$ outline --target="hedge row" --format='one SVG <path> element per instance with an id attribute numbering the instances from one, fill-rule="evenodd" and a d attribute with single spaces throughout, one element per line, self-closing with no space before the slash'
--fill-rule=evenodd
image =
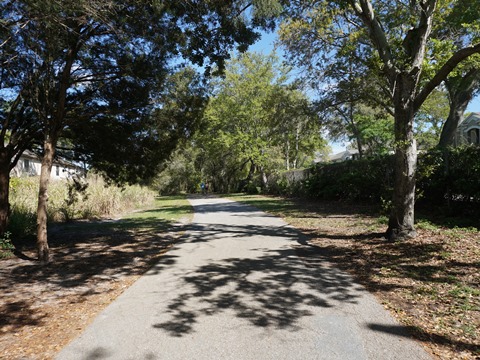
<path id="1" fill-rule="evenodd" d="M 394 156 L 385 156 L 376 158 L 346 161 L 341 163 L 325 164 L 319 164 L 307 170 L 306 178 L 299 183 L 290 181 L 287 176 L 279 176 L 270 187 L 270 192 L 293 195 L 306 195 L 313 198 L 329 200 L 338 200 L 359 201 L 380 204 L 391 199 L 393 190 L 394 172 Z M 445 203 L 456 202 L 480 204 L 480 147 L 469 146 L 460 148 L 450 149 L 444 152 L 436 150 L 421 154 L 418 158 L 417 177 L 417 199 L 430 203 Z"/>

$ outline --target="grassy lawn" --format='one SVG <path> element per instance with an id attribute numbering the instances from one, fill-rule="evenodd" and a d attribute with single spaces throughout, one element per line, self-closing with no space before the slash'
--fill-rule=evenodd
<path id="1" fill-rule="evenodd" d="M 409 327 L 414 337 L 424 343 L 431 353 L 441 359 L 463 359 L 478 360 L 480 356 L 480 235 L 478 229 L 473 227 L 461 228 L 420 219 L 417 224 L 418 235 L 415 239 L 396 243 L 386 243 L 383 237 L 386 227 L 386 216 L 380 216 L 366 206 L 332 202 L 320 202 L 253 195 L 232 194 L 229 198 L 246 203 L 283 218 L 289 223 L 309 236 L 310 255 L 335 263 L 339 267 L 351 273 L 383 303 L 400 322 Z"/>
<path id="2" fill-rule="evenodd" d="M 151 208 L 131 213 L 122 219 L 123 221 L 127 220 L 148 219 L 154 218 L 155 219 L 160 219 L 171 222 L 176 222 L 191 221 L 193 214 L 193 210 L 185 196 L 181 195 L 175 196 L 164 196 L 156 198 L 154 205 Z"/>

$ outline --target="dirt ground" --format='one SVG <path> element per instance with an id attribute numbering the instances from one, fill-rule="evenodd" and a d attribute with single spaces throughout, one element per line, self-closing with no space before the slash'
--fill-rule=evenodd
<path id="1" fill-rule="evenodd" d="M 180 228 L 167 232 L 151 229 L 139 228 L 134 232 L 108 222 L 103 224 L 81 223 L 57 226 L 48 237 L 53 255 L 53 262 L 48 266 L 41 266 L 31 259 L 36 255 L 29 245 L 22 251 L 21 258 L 0 259 L 0 359 L 51 359 L 63 347 L 79 334 L 93 319 L 97 314 L 117 297 L 162 256 L 181 233 Z"/>
<path id="2" fill-rule="evenodd" d="M 390 244 L 383 240 L 384 227 L 376 217 L 348 206 L 303 202 L 299 204 L 292 203 L 276 213 L 308 235 L 311 240 L 301 250 L 302 256 L 325 259 L 352 273 L 362 283 L 404 324 L 410 327 L 415 338 L 423 343 L 434 356 L 440 359 L 480 360 L 480 236 L 478 231 L 419 226 L 417 238 L 406 242 Z M 54 259 L 50 266 L 42 267 L 32 260 L 34 252 L 27 246 L 19 257 L 0 260 L 0 359 L 50 359 L 89 324 L 97 314 L 128 287 L 169 249 L 182 232 L 182 227 L 173 228 L 168 224 L 153 228 L 147 224 L 134 223 L 129 226 L 106 223 L 77 223 L 56 227 L 49 236 Z"/>
<path id="3" fill-rule="evenodd" d="M 384 235 L 387 226 L 379 222 L 378 216 L 368 216 L 369 209 L 334 203 L 311 203 L 307 204 L 303 201 L 276 214 L 282 216 L 291 224 L 310 236 L 309 247 L 304 249 L 312 258 L 319 257 L 335 263 L 339 267 L 353 274 L 398 320 L 409 328 L 414 338 L 421 342 L 431 354 L 440 359 L 480 360 L 480 234 L 476 228 L 449 228 L 433 225 L 429 222 L 417 224 L 417 238 L 397 243 L 386 243 Z"/>

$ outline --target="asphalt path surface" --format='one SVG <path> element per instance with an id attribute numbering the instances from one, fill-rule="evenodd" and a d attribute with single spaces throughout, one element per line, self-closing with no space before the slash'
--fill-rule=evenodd
<path id="1" fill-rule="evenodd" d="M 184 236 L 158 263 L 104 310 L 82 334 L 58 354 L 57 359 L 239 359 L 289 359 L 343 359 L 432 359 L 419 344 L 408 337 L 406 332 L 370 294 L 347 275 L 310 250 L 306 238 L 278 218 L 266 214 L 252 207 L 221 198 L 196 196 L 190 199 L 195 211 L 194 219 Z"/>

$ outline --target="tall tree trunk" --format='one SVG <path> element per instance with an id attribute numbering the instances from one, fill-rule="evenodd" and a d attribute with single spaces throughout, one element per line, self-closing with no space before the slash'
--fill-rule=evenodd
<path id="1" fill-rule="evenodd" d="M 55 152 L 56 140 L 48 136 L 44 143 L 44 154 L 42 159 L 40 180 L 38 197 L 37 220 L 37 247 L 38 259 L 42 264 L 46 264 L 50 262 L 50 254 L 48 242 L 47 229 L 48 188 Z"/>
<path id="2" fill-rule="evenodd" d="M 0 238 L 4 235 L 7 229 L 10 212 L 9 199 L 9 191 L 10 169 L 10 160 L 6 150 L 2 149 L 0 152 Z"/>
<path id="3" fill-rule="evenodd" d="M 395 176 L 393 200 L 392 209 L 386 234 L 388 241 L 399 241 L 415 237 L 416 233 L 414 225 L 415 190 L 416 176 L 417 152 L 413 129 L 413 120 L 414 112 L 411 102 L 407 102 L 405 106 L 399 105 L 395 110 L 395 137 L 396 141 L 395 164 Z"/>
<path id="4" fill-rule="evenodd" d="M 290 169 L 290 142 L 288 137 L 288 133 L 287 132 L 286 145 L 285 157 L 286 159 L 286 170 L 289 171 Z"/>
<path id="5" fill-rule="evenodd" d="M 70 86 L 71 76 L 71 70 L 77 54 L 82 44 L 78 39 L 67 52 L 65 60 L 65 64 L 58 82 L 58 91 L 56 97 L 57 101 L 55 107 L 49 109 L 51 117 L 44 118 L 44 122 L 46 126 L 45 132 L 44 151 L 42 160 L 38 199 L 37 216 L 37 247 L 38 259 L 41 263 L 45 264 L 50 262 L 50 253 L 48 244 L 47 225 L 48 188 L 52 167 L 56 149 L 57 141 L 65 125 L 65 113 L 67 92 Z"/>
<path id="6" fill-rule="evenodd" d="M 480 69 L 474 69 L 465 74 L 463 77 L 454 77 L 445 81 L 450 100 L 450 109 L 448 117 L 443 126 L 438 145 L 439 148 L 445 148 L 450 145 L 453 145 L 457 128 L 463 119 L 464 113 L 475 92 L 480 85 Z"/>
<path id="7" fill-rule="evenodd" d="M 262 189 L 268 189 L 268 178 L 266 172 L 265 172 L 263 167 L 264 166 L 260 167 L 260 171 L 262 184 Z"/>
<path id="8" fill-rule="evenodd" d="M 296 131 L 295 146 L 295 153 L 293 165 L 293 168 L 296 169 L 298 168 L 299 147 L 300 138 L 299 140 L 300 134 L 300 125 L 297 125 Z"/>
<path id="9" fill-rule="evenodd" d="M 469 100 L 460 104 L 455 99 L 450 105 L 449 115 L 443 126 L 439 140 L 438 147 L 444 149 L 449 146 L 454 144 L 456 132 L 459 124 L 462 122 L 466 108 L 468 105 Z"/>

